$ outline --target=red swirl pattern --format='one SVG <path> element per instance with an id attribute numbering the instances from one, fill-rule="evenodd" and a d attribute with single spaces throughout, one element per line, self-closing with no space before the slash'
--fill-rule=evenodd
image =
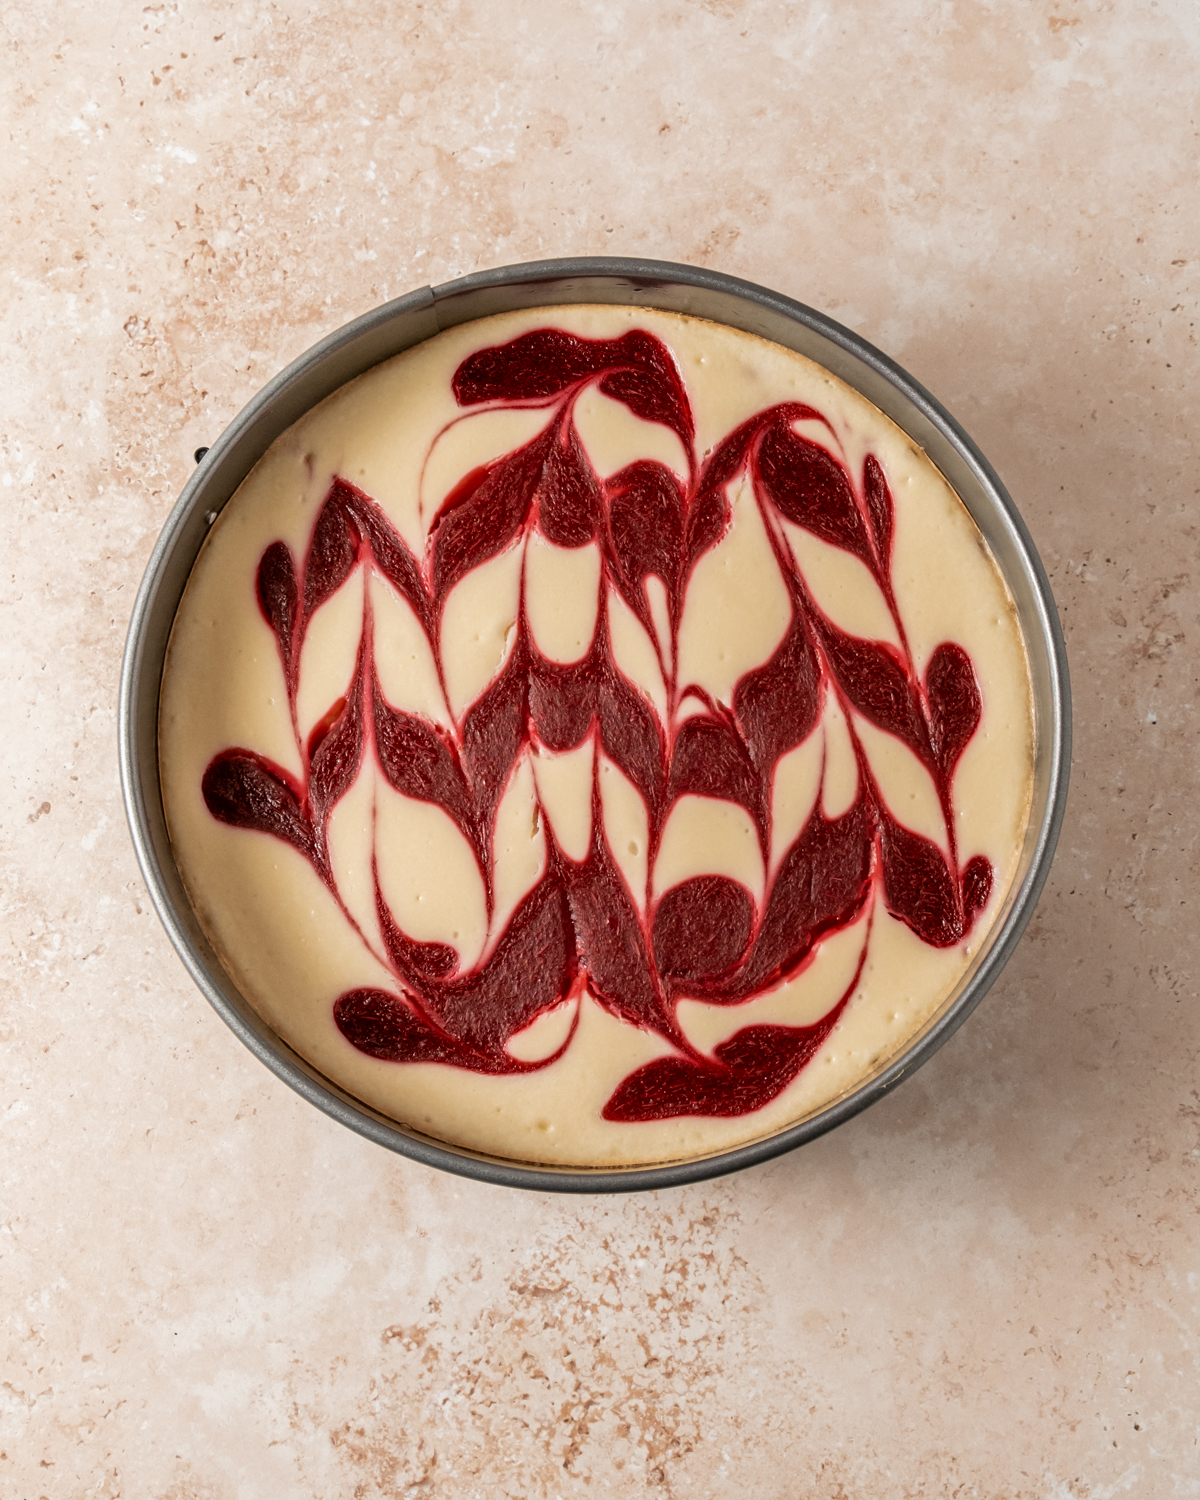
<path id="1" fill-rule="evenodd" d="M 925 943 L 944 948 L 962 941 L 991 895 L 993 868 L 981 853 L 959 863 L 952 794 L 953 771 L 981 718 L 981 693 L 967 652 L 946 641 L 918 677 L 891 586 L 894 507 L 885 472 L 873 456 L 856 475 L 795 425 L 828 422 L 809 405 L 772 405 L 741 425 L 700 460 L 688 395 L 668 347 L 646 331 L 595 341 L 547 327 L 470 356 L 454 374 L 453 395 L 464 409 L 541 408 L 549 417 L 534 439 L 468 474 L 443 500 L 418 558 L 367 493 L 335 479 L 300 559 L 280 540 L 266 548 L 257 571 L 258 604 L 278 644 L 303 774 L 299 779 L 248 748 L 228 748 L 207 766 L 201 789 L 215 819 L 284 840 L 306 858 L 343 907 L 329 853 L 329 817 L 371 756 L 394 791 L 444 809 L 473 851 L 493 916 L 496 813 L 522 756 L 532 747 L 563 752 L 591 741 L 632 783 L 645 804 L 652 871 L 671 809 L 686 795 L 720 799 L 746 809 L 769 870 L 775 767 L 816 729 L 827 693 L 847 712 L 859 783 L 850 808 L 828 819 L 819 800 L 758 897 L 728 876 L 699 875 L 639 903 L 606 840 L 597 755 L 593 755 L 591 841 L 582 860 L 566 855 L 545 818 L 545 867 L 480 961 L 465 970 L 453 945 L 409 938 L 390 911 L 374 866 L 375 904 L 393 987 L 351 989 L 332 1004 L 337 1027 L 364 1054 L 394 1062 L 431 1062 L 493 1074 L 545 1068 L 572 1042 L 537 1063 L 517 1060 L 506 1044 L 538 1017 L 587 990 L 614 1017 L 666 1040 L 672 1050 L 623 1079 L 603 1109 L 611 1122 L 745 1114 L 765 1106 L 793 1081 L 835 1025 L 862 972 L 866 943 L 850 986 L 815 1026 L 747 1025 L 708 1054 L 691 1045 L 676 1016 L 681 998 L 736 1006 L 803 970 L 822 938 L 869 916 L 876 896 Z M 388 703 L 376 667 L 369 589 L 352 681 L 301 744 L 296 710 L 301 650 L 314 615 L 360 567 L 381 576 L 413 608 L 445 687 L 440 641 L 445 602 L 456 583 L 535 532 L 561 548 L 598 547 L 602 573 L 595 633 L 583 658 L 566 666 L 542 655 L 530 627 L 523 582 L 514 639 L 498 673 L 449 728 Z M 790 600 L 790 624 L 770 658 L 740 678 L 728 707 L 675 672 L 686 589 L 700 559 L 725 536 L 732 516 L 726 487 L 747 478 Z M 869 569 L 889 608 L 901 646 L 847 635 L 816 605 L 787 545 L 783 520 L 851 554 Z M 641 459 L 602 481 L 576 430 L 575 403 L 589 386 L 676 434 L 688 459 L 686 481 L 659 462 Z M 948 853 L 902 824 L 887 806 L 854 725 L 857 716 L 902 741 L 931 774 L 946 825 Z M 624 601 L 655 644 L 669 703 L 666 722 L 615 662 L 609 623 L 609 591 Z M 646 581 L 656 577 L 665 593 L 670 649 L 656 633 Z"/>

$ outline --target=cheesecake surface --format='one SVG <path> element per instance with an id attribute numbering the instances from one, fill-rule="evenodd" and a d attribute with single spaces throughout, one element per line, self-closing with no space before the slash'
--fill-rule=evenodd
<path id="1" fill-rule="evenodd" d="M 719 324 L 620 305 L 530 309 L 460 325 L 364 374 L 309 412 L 273 444 L 216 520 L 193 571 L 172 631 L 160 701 L 160 762 L 165 810 L 179 867 L 196 913 L 237 986 L 288 1044 L 351 1095 L 421 1133 L 502 1158 L 577 1167 L 649 1164 L 711 1154 L 802 1120 L 863 1084 L 942 1011 L 970 970 L 1011 886 L 1028 825 L 1034 742 L 1028 669 L 1017 617 L 1004 581 L 965 506 L 920 448 L 866 399 L 804 356 Z"/>

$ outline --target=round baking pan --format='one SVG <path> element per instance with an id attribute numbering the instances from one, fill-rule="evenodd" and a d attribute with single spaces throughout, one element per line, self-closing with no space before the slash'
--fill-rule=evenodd
<path id="1" fill-rule="evenodd" d="M 1052 858 L 1064 810 L 1070 762 L 1070 700 L 1065 645 L 1047 578 L 1025 525 L 996 473 L 961 427 L 917 382 L 865 340 L 802 304 L 728 275 L 671 263 L 615 258 L 547 260 L 483 272 L 400 297 L 332 333 L 271 381 L 202 455 L 151 555 L 133 610 L 120 684 L 119 751 L 124 802 L 135 849 L 154 906 L 187 969 L 215 1010 L 259 1059 L 308 1101 L 372 1141 L 432 1166 L 492 1183 L 543 1190 L 601 1192 L 670 1187 L 713 1177 L 768 1160 L 836 1127 L 887 1093 L 935 1052 L 978 1005 L 1007 960 L 1034 910 Z M 164 659 L 176 610 L 209 527 L 269 445 L 303 414 L 350 379 L 447 328 L 498 312 L 571 303 L 620 303 L 697 316 L 766 338 L 809 357 L 862 393 L 922 447 L 958 493 L 978 525 L 1013 595 L 1028 654 L 1034 706 L 1035 755 L 1031 813 L 1020 864 L 1002 910 L 952 997 L 905 1049 L 851 1092 L 820 1112 L 762 1139 L 708 1156 L 629 1169 L 565 1169 L 498 1159 L 433 1140 L 369 1108 L 309 1065 L 264 1022 L 229 978 L 191 910 L 168 837 L 159 782 L 158 709 Z"/>

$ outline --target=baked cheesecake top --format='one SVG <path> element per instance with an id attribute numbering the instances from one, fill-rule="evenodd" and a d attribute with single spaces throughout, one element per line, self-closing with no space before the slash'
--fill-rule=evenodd
<path id="1" fill-rule="evenodd" d="M 160 751 L 167 819 L 188 893 L 225 966 L 289 1045 L 370 1106 L 431 1135 L 499 1156 L 577 1166 L 651 1163 L 724 1149 L 808 1115 L 863 1082 L 938 1012 L 965 974 L 1012 881 L 1028 818 L 1034 733 L 1023 643 L 1007 588 L 964 506 L 926 456 L 868 401 L 803 356 L 721 325 L 636 308 L 580 306 L 510 313 L 455 328 L 360 377 L 301 419 L 264 456 L 213 526 L 179 609 L 162 684 Z"/>

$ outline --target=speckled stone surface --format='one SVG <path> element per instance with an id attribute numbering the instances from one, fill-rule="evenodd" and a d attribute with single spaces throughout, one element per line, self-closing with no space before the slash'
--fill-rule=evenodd
<path id="1" fill-rule="evenodd" d="M 315 1500 L 326 1497 L 703 1497 L 1054 1500 L 1200 1496 L 1200 1024 L 1196 989 L 1198 526 L 1196 318 L 1200 285 L 1200 17 L 1192 0 L 1140 4 L 850 0 L 838 6 L 733 0 L 312 5 L 107 1 L 92 9 L 21 0 L 4 12 L 0 632 L 0 1495 L 18 1500 Z M 203 445 L 280 366 L 347 319 L 414 286 L 525 258 L 607 252 L 692 261 L 776 287 L 843 320 L 904 364 L 963 420 L 1010 486 L 1045 557 L 1067 629 L 1077 707 L 1075 778 L 1058 860 L 1028 937 L 981 1011 L 915 1079 L 847 1127 L 773 1166 L 701 1188 L 616 1200 L 521 1196 L 450 1179 L 385 1154 L 306 1107 L 249 1056 L 194 991 L 149 909 L 124 827 L 116 770 L 115 693 L 125 626 L 151 543 Z"/>

